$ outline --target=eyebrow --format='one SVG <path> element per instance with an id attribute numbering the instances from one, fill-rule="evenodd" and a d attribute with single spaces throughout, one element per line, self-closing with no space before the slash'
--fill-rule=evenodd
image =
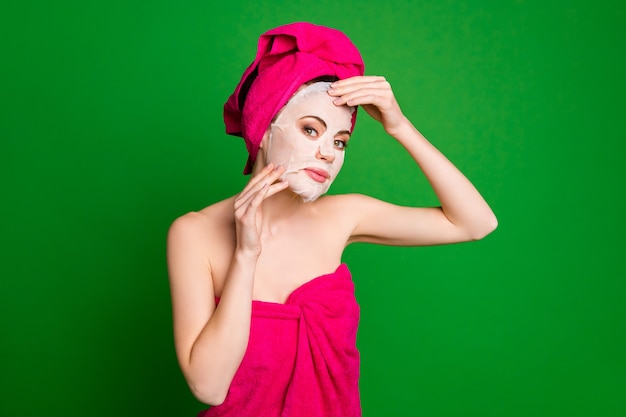
<path id="1" fill-rule="evenodd" d="M 326 130 L 327 126 L 324 120 L 321 118 L 317 116 L 313 115 L 308 115 L 303 117 L 304 118 L 313 118 L 320 122 L 324 127 Z"/>
<path id="2" fill-rule="evenodd" d="M 313 118 L 320 122 L 324 127 L 326 130 L 327 128 L 327 126 L 324 120 L 321 118 L 317 116 L 313 115 L 305 115 L 307 116 L 303 116 L 302 119 L 307 118 Z M 351 132 L 348 130 L 343 130 L 336 133 L 344 135 L 342 134 L 348 135 L 348 137 L 351 137 Z"/>

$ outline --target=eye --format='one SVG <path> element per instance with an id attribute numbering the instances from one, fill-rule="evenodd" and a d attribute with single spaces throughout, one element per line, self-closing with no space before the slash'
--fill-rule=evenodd
<path id="1" fill-rule="evenodd" d="M 343 140 L 335 139 L 334 142 L 334 146 L 339 149 L 342 150 L 344 150 L 348 146 L 347 142 Z"/>
<path id="2" fill-rule="evenodd" d="M 303 130 L 307 136 L 316 137 L 318 136 L 318 132 L 316 129 L 309 126 L 305 126 L 304 125 Z"/>

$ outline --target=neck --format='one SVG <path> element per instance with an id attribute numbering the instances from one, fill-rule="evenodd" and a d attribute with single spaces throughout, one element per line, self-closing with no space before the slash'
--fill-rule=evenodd
<path id="1" fill-rule="evenodd" d="M 309 204 L 304 202 L 300 196 L 294 193 L 290 189 L 286 189 L 264 200 L 262 204 L 262 229 L 271 235 L 276 233 L 285 227 L 289 227 L 290 222 L 297 213 L 301 213 L 303 209 L 306 209 Z"/>

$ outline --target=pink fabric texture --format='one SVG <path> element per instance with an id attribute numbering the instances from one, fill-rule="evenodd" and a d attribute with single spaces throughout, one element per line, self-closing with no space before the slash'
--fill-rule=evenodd
<path id="1" fill-rule="evenodd" d="M 224 107 L 224 119 L 227 133 L 244 138 L 249 155 L 244 174 L 250 173 L 263 137 L 272 119 L 302 84 L 321 76 L 335 76 L 341 79 L 364 74 L 364 66 L 360 53 L 347 36 L 338 30 L 305 22 L 297 22 L 271 29 L 260 36 L 255 60 L 245 71 L 233 94 L 229 97 Z"/>
<path id="2" fill-rule="evenodd" d="M 356 336 L 359 318 L 359 308 L 354 295 L 354 285 L 346 264 L 341 264 L 334 273 L 317 277 L 295 290 L 284 304 L 253 301 L 251 330 L 248 348 L 232 383 L 224 403 L 199 413 L 197 417 L 327 417 L 357 417 L 362 416 L 358 386 L 359 372 L 359 354 L 356 348 Z"/>

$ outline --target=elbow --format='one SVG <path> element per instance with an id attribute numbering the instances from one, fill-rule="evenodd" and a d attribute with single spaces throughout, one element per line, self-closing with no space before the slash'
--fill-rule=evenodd
<path id="1" fill-rule="evenodd" d="M 493 214 L 488 218 L 481 222 L 480 226 L 473 230 L 470 236 L 470 240 L 480 240 L 490 234 L 496 229 L 498 225 L 498 220 Z"/>
<path id="2" fill-rule="evenodd" d="M 216 406 L 221 405 L 225 401 L 228 391 L 228 387 L 225 388 L 209 386 L 209 384 L 201 384 L 189 382 L 188 384 L 190 388 L 192 393 L 197 400 L 208 405 L 212 406 Z"/>
<path id="3" fill-rule="evenodd" d="M 488 230 L 485 236 L 491 233 L 497 229 L 498 225 L 498 220 L 493 212 L 488 223 Z"/>

